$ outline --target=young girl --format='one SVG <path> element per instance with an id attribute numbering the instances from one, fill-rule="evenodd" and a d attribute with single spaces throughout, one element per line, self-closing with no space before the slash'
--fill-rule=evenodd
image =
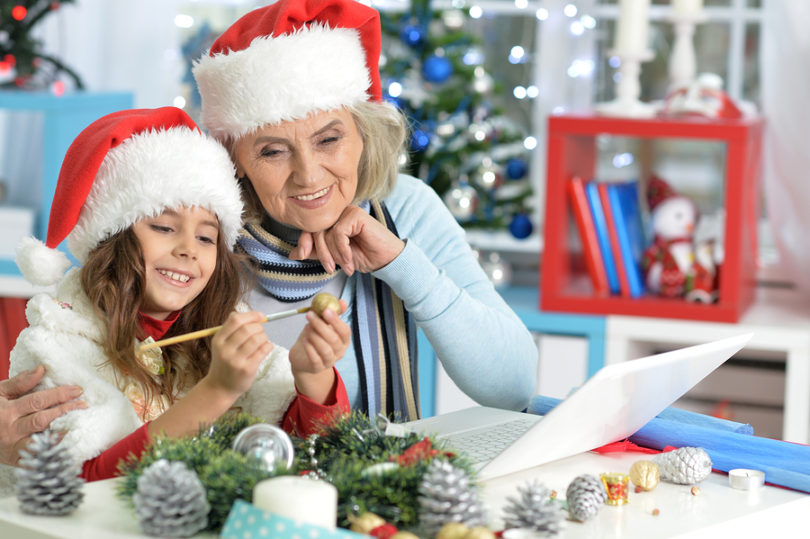
<path id="1" fill-rule="evenodd" d="M 66 431 L 64 440 L 83 463 L 83 477 L 92 480 L 114 476 L 119 460 L 131 453 L 139 454 L 152 436 L 163 434 L 174 437 L 195 434 L 235 405 L 301 436 L 313 431 L 315 421 L 349 408 L 344 386 L 332 365 L 347 351 L 351 329 L 330 309 L 321 317 L 307 312 L 308 324 L 289 353 L 268 341 L 257 312 L 234 312 L 241 296 L 239 263 L 231 250 L 240 228 L 242 206 L 229 155 L 219 144 L 204 135 L 181 109 L 126 110 L 106 116 L 86 128 L 69 148 L 61 169 L 50 216 L 47 246 L 32 238 L 19 247 L 17 261 L 26 278 L 38 285 L 57 284 L 55 294 L 39 294 L 29 301 L 26 312 L 30 326 L 22 332 L 11 355 L 11 374 L 45 364 L 44 386 L 80 385 L 86 409 L 72 412 L 54 421 L 50 428 Z M 142 343 L 217 325 L 224 327 L 212 337 L 139 352 Z M 66 237 L 71 254 L 83 265 L 62 275 L 70 262 L 56 248 Z"/>

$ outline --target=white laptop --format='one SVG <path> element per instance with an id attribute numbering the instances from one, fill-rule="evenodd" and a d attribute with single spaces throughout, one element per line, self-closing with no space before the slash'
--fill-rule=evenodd
<path id="1" fill-rule="evenodd" d="M 446 442 L 448 447 L 463 452 L 474 464 L 482 480 L 504 475 L 580 453 L 629 437 L 684 394 L 746 344 L 754 334 L 750 333 L 612 365 L 604 367 L 544 416 L 484 407 L 477 407 L 405 423 L 410 430 L 433 435 Z"/>

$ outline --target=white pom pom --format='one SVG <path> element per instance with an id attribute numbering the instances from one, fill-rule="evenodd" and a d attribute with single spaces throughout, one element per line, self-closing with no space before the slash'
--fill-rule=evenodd
<path id="1" fill-rule="evenodd" d="M 24 277 L 34 285 L 49 286 L 58 283 L 71 264 L 66 255 L 61 251 L 47 247 L 44 243 L 32 236 L 21 240 L 17 247 L 15 260 Z"/>

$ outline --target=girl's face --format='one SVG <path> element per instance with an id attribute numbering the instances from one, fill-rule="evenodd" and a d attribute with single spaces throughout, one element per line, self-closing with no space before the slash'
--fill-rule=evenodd
<path id="1" fill-rule="evenodd" d="M 164 211 L 160 216 L 140 220 L 133 226 L 133 230 L 140 243 L 145 268 L 146 282 L 145 293 L 140 312 L 159 320 L 165 320 L 172 312 L 182 309 L 197 297 L 206 286 L 216 266 L 217 260 L 217 239 L 219 232 L 218 219 L 210 211 L 195 207 Z"/>
<path id="2" fill-rule="evenodd" d="M 265 210 L 275 220 L 303 231 L 318 232 L 330 228 L 354 199 L 358 181 L 358 168 L 363 148 L 363 141 L 350 112 L 341 108 L 312 114 L 303 119 L 264 127 L 238 141 L 235 146 L 235 157 L 238 175 L 248 177 Z"/>

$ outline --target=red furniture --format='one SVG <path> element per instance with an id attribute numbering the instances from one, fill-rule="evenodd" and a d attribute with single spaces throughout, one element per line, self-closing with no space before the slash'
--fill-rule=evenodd
<path id="1" fill-rule="evenodd" d="M 753 300 L 756 274 L 757 232 L 760 198 L 761 141 L 764 123 L 763 119 L 719 120 L 698 118 L 662 119 L 638 119 L 583 115 L 562 115 L 549 117 L 544 242 L 541 264 L 540 307 L 543 311 L 559 311 L 598 314 L 615 314 L 729 322 L 736 322 Z M 566 189 L 566 181 L 577 175 L 588 180 L 594 178 L 597 159 L 597 138 L 600 134 L 645 139 L 695 139 L 719 142 L 725 145 L 725 177 L 717 179 L 724 184 L 725 228 L 724 250 L 725 258 L 720 273 L 718 302 L 709 305 L 648 295 L 636 299 L 612 295 L 595 295 L 574 234 L 577 234 Z"/>

